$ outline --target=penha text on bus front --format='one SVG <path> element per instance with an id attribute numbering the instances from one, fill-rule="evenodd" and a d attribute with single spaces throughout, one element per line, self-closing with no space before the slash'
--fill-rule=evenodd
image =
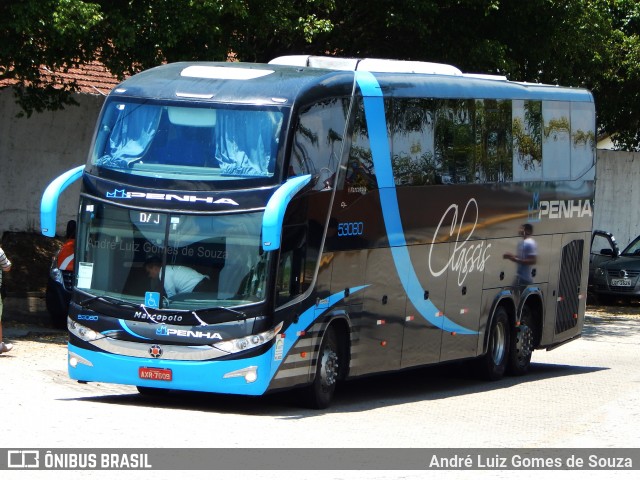
<path id="1" fill-rule="evenodd" d="M 228 63 L 174 63 L 150 69 L 125 80 L 109 94 L 102 109 L 86 165 L 71 170 L 51 183 L 42 199 L 42 233 L 55 235 L 57 197 L 73 180 L 82 180 L 77 228 L 73 295 L 69 310 L 68 370 L 72 379 L 135 385 L 141 393 L 181 390 L 254 395 L 295 387 L 315 409 L 329 406 L 338 382 L 359 376 L 457 360 L 468 360 L 488 379 L 527 372 L 534 349 L 551 349 L 580 336 L 584 319 L 588 270 L 585 246 L 591 234 L 595 163 L 595 113 L 592 95 L 583 89 L 513 82 L 498 76 L 465 74 L 453 66 L 419 62 L 288 55 L 266 64 Z"/>

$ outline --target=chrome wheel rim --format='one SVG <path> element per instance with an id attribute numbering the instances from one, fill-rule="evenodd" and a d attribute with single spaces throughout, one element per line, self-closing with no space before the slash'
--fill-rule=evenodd
<path id="1" fill-rule="evenodd" d="M 493 329 L 492 336 L 491 354 L 494 365 L 500 365 L 504 358 L 506 349 L 505 342 L 505 328 L 503 323 L 498 322 Z"/>

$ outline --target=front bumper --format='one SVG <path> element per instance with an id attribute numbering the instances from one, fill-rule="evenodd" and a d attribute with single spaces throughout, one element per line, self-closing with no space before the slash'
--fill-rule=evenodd
<path id="1" fill-rule="evenodd" d="M 68 370 L 70 378 L 85 382 L 100 382 L 179 390 L 208 392 L 214 393 L 251 395 L 255 396 L 265 394 L 275 373 L 276 362 L 272 361 L 274 353 L 270 350 L 259 356 L 235 360 L 217 361 L 185 361 L 121 356 L 84 349 L 69 343 L 68 348 Z M 168 381 L 160 380 L 149 380 L 140 378 L 140 368 L 170 369 L 172 379 Z"/>

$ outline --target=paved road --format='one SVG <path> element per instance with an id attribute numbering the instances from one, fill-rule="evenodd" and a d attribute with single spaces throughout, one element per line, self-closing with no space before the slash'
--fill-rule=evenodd
<path id="1" fill-rule="evenodd" d="M 301 409 L 289 394 L 256 399 L 207 395 L 173 395 L 162 398 L 142 397 L 133 387 L 103 384 L 80 385 L 66 378 L 66 353 L 63 337 L 34 335 L 15 340 L 16 350 L 0 357 L 0 448 L 122 447 L 276 447 L 280 448 L 381 447 L 528 447 L 640 447 L 640 371 L 638 367 L 640 340 L 640 318 L 631 307 L 589 312 L 583 338 L 550 352 L 535 351 L 530 375 L 519 378 L 508 378 L 496 383 L 486 383 L 469 376 L 463 366 L 437 367 L 368 378 L 344 385 L 331 408 L 320 412 Z M 359 476 L 359 472 L 306 472 L 299 478 L 423 478 L 424 472 L 377 472 Z M 564 478 L 605 478 L 600 472 L 557 472 Z M 452 478 L 477 478 L 477 472 L 451 472 Z M 607 472 L 606 478 L 633 478 L 629 472 Z M 541 472 L 517 472 L 519 478 L 538 478 Z M 287 474 L 268 472 L 255 478 L 281 478 Z M 493 477 L 511 478 L 516 472 L 494 472 Z M 33 472 L 28 478 L 53 478 L 45 472 Z M 89 472 L 96 478 L 107 478 L 108 472 Z M 73 471 L 65 478 L 75 478 Z"/>

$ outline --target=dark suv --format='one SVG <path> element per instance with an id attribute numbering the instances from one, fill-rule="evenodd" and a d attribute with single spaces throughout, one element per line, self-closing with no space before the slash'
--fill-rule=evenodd
<path id="1" fill-rule="evenodd" d="M 50 269 L 47 284 L 45 300 L 47 310 L 50 316 L 51 324 L 54 328 L 63 329 L 67 329 L 67 316 L 73 287 L 74 275 L 73 271 L 62 270 L 57 267 L 57 254 L 53 259 Z"/>
<path id="2" fill-rule="evenodd" d="M 589 283 L 589 291 L 596 296 L 601 303 L 609 303 L 617 299 L 640 299 L 640 240 L 640 236 L 635 239 L 620 253 L 613 236 L 607 232 L 599 231 L 594 231 L 592 239 L 590 262 Z"/>

